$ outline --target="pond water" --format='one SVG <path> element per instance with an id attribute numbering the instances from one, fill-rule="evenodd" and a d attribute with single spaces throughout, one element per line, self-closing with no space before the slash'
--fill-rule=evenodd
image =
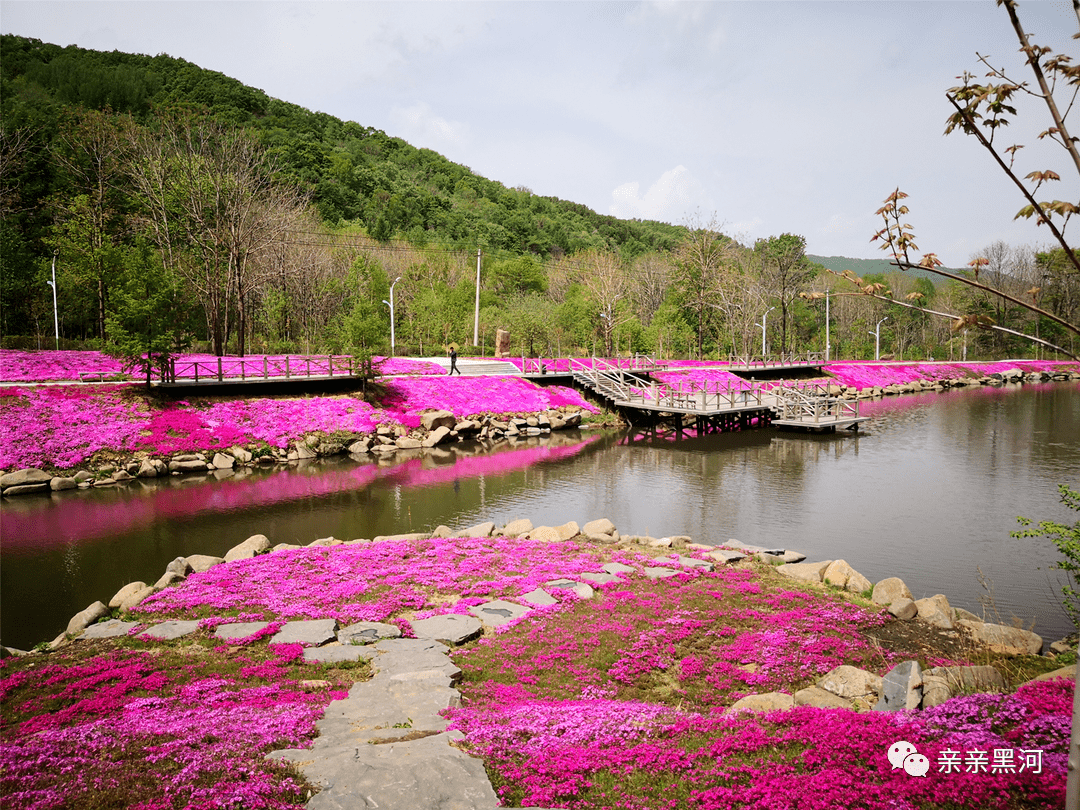
<path id="1" fill-rule="evenodd" d="M 1064 575 L 1050 568 L 1058 554 L 1048 541 L 1011 539 L 1018 515 L 1072 524 L 1078 516 L 1061 506 L 1057 484 L 1080 486 L 1080 386 L 1073 383 L 950 391 L 863 402 L 863 413 L 873 417 L 860 433 L 817 436 L 766 429 L 672 441 L 646 441 L 621 432 L 567 432 L 491 450 L 475 445 L 388 464 L 325 459 L 302 468 L 243 471 L 220 480 L 204 476 L 133 482 L 122 488 L 76 491 L 4 500 L 0 518 L 0 640 L 23 650 L 59 634 L 73 614 L 134 580 L 155 581 L 174 557 L 199 553 L 220 555 L 255 532 L 273 541 L 305 543 L 327 535 L 345 539 L 434 528 L 441 523 L 459 529 L 488 519 L 500 524 L 522 516 L 540 525 L 609 517 L 623 533 L 662 535 L 684 534 L 711 545 L 734 539 L 750 544 L 797 549 L 813 559 L 843 558 L 872 581 L 900 575 L 918 598 L 944 592 L 953 604 L 980 614 L 989 586 L 1001 620 L 1021 619 L 1051 642 L 1072 629 L 1056 595 Z"/>

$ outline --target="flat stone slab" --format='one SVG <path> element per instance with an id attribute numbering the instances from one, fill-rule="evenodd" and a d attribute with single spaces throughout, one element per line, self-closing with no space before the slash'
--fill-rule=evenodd
<path id="1" fill-rule="evenodd" d="M 537 606 L 548 606 L 558 604 L 559 601 L 542 589 L 538 588 L 520 597 L 522 600 Z"/>
<path id="2" fill-rule="evenodd" d="M 615 575 L 623 573 L 633 574 L 636 570 L 632 567 L 618 562 L 609 562 L 600 567 L 607 573 Z"/>
<path id="3" fill-rule="evenodd" d="M 482 633 L 482 623 L 477 617 L 454 614 L 434 616 L 426 619 L 416 620 L 411 622 L 414 635 L 419 639 L 434 639 L 452 645 L 457 645 L 476 637 Z"/>
<path id="4" fill-rule="evenodd" d="M 336 638 L 337 623 L 336 619 L 321 619 L 317 620 L 305 620 L 288 622 L 282 626 L 281 630 L 270 639 L 269 644 L 283 644 L 298 643 L 308 646 L 319 646 Z"/>
<path id="5" fill-rule="evenodd" d="M 167 621 L 150 627 L 137 636 L 142 639 L 165 640 L 172 640 L 192 634 L 198 630 L 198 621 Z"/>
<path id="6" fill-rule="evenodd" d="M 369 660 L 375 657 L 377 653 L 373 646 L 365 645 L 353 645 L 341 645 L 318 647 L 310 647 L 304 650 L 303 659 L 308 663 L 337 663 L 357 661 L 362 659 Z"/>
<path id="7" fill-rule="evenodd" d="M 680 564 L 686 567 L 696 568 L 708 571 L 714 570 L 714 564 L 700 559 L 684 556 L 679 556 L 678 560 Z"/>
<path id="8" fill-rule="evenodd" d="M 127 635 L 130 630 L 139 624 L 136 622 L 127 622 L 116 619 L 112 619 L 89 626 L 78 638 L 87 640 L 118 637 Z"/>
<path id="9" fill-rule="evenodd" d="M 496 599 L 477 606 L 471 606 L 468 610 L 485 624 L 495 627 L 503 625 L 519 618 L 529 613 L 530 609 L 506 600 Z"/>
<path id="10" fill-rule="evenodd" d="M 619 577 L 615 576 L 614 574 L 597 572 L 598 573 L 589 572 L 578 575 L 583 579 L 588 581 L 596 585 L 600 585 L 612 582 L 620 581 Z"/>
<path id="11" fill-rule="evenodd" d="M 241 623 L 235 623 L 219 625 L 212 634 L 214 638 L 230 641 L 235 641 L 249 637 L 263 630 L 269 626 L 269 622 L 243 622 Z"/>
<path id="12" fill-rule="evenodd" d="M 562 578 L 546 582 L 543 587 L 558 590 L 568 590 L 576 594 L 579 598 L 586 599 L 592 598 L 594 594 L 592 587 L 587 584 L 565 578 Z"/>
<path id="13" fill-rule="evenodd" d="M 401 629 L 395 625 L 377 622 L 359 622 L 337 630 L 337 639 L 343 644 L 372 644 L 384 639 L 401 637 Z"/>
<path id="14" fill-rule="evenodd" d="M 659 579 L 672 577 L 677 575 L 679 572 L 669 568 L 663 567 L 647 567 L 643 569 L 644 575 L 650 579 Z"/>
<path id="15" fill-rule="evenodd" d="M 708 556 L 721 563 L 728 564 L 736 562 L 746 558 L 747 555 L 739 551 L 723 548 L 718 548 L 708 553 Z"/>

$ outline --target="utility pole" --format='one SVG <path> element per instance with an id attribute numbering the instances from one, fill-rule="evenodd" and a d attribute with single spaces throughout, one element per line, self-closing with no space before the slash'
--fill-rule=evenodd
<path id="1" fill-rule="evenodd" d="M 826 329 L 825 352 L 825 359 L 826 363 L 830 362 L 830 351 L 831 347 L 830 342 L 830 307 L 829 309 L 830 292 L 826 290 L 826 314 L 825 323 Z"/>
<path id="2" fill-rule="evenodd" d="M 480 289 L 481 261 L 481 250 L 478 246 L 477 255 L 476 295 L 475 299 L 474 324 L 474 335 L 473 346 L 479 345 L 478 333 L 479 315 Z"/>
<path id="3" fill-rule="evenodd" d="M 57 307 L 57 295 L 56 278 L 55 273 L 58 250 L 54 250 L 52 261 L 52 280 L 46 282 L 52 289 L 54 309 L 54 325 L 56 345 L 56 349 L 59 350 L 58 310 Z"/>

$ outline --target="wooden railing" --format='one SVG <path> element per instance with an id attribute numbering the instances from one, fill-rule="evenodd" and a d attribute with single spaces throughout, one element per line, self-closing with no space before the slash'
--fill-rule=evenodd
<path id="1" fill-rule="evenodd" d="M 648 384 L 632 389 L 626 399 L 627 403 L 660 408 L 667 407 L 697 411 L 738 410 L 749 408 L 768 408 L 774 399 L 772 387 L 764 383 L 734 383 L 682 382 L 675 386 L 660 384 Z"/>
<path id="2" fill-rule="evenodd" d="M 657 361 L 651 356 L 644 353 L 625 358 L 601 358 L 595 357 L 585 360 L 580 360 L 573 358 L 535 358 L 521 357 L 521 366 L 523 374 L 563 373 L 596 367 L 605 369 L 646 372 L 666 368 L 665 364 Z"/>
<path id="3" fill-rule="evenodd" d="M 850 417 L 859 419 L 859 404 L 857 400 L 852 401 L 831 395 L 826 386 L 814 385 L 775 387 L 774 392 L 777 397 L 776 419 L 793 420 L 810 423 L 829 422 Z"/>
<path id="4" fill-rule="evenodd" d="M 803 353 L 788 353 L 762 356 L 742 355 L 729 355 L 729 367 L 737 367 L 745 369 L 802 366 L 818 366 L 823 364 L 825 360 L 823 352 L 807 352 Z"/>
<path id="5" fill-rule="evenodd" d="M 190 380 L 196 382 L 260 379 L 290 379 L 298 377 L 313 377 L 356 376 L 360 366 L 360 359 L 350 356 L 305 356 L 273 358 L 264 356 L 260 358 L 218 358 L 214 361 L 196 361 L 172 358 L 161 382 L 169 383 Z"/>

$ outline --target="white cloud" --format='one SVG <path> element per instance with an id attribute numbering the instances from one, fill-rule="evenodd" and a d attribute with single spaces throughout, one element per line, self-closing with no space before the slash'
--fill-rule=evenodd
<path id="1" fill-rule="evenodd" d="M 394 107 L 390 112 L 390 119 L 394 127 L 394 135 L 402 138 L 414 146 L 431 149 L 438 151 L 450 147 L 463 145 L 468 139 L 469 129 L 467 125 L 461 122 L 449 120 L 435 113 L 427 102 L 418 102 L 406 107 Z"/>
<path id="2" fill-rule="evenodd" d="M 645 219 L 676 223 L 681 222 L 696 209 L 709 208 L 704 186 L 683 166 L 679 165 L 665 173 L 642 195 L 640 191 L 640 182 L 634 181 L 622 184 L 612 191 L 612 203 L 608 211 L 613 215 L 622 218 Z"/>

